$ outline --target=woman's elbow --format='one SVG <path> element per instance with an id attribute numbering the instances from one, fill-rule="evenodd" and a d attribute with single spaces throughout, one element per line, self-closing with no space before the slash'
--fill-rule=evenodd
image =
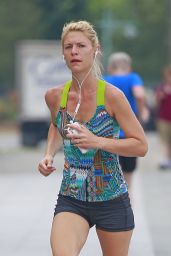
<path id="1" fill-rule="evenodd" d="M 141 142 L 139 153 L 139 156 L 142 157 L 143 157 L 147 154 L 148 150 L 148 143 L 146 142 Z"/>

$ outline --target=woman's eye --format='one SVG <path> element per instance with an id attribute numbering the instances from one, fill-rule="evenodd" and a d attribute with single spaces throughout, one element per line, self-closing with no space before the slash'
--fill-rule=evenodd
<path id="1" fill-rule="evenodd" d="M 72 48 L 70 47 L 72 46 L 68 45 L 64 47 L 66 48 L 64 49 L 67 49 Z"/>
<path id="2" fill-rule="evenodd" d="M 85 45 L 81 44 L 78 46 L 81 48 L 85 47 Z"/>

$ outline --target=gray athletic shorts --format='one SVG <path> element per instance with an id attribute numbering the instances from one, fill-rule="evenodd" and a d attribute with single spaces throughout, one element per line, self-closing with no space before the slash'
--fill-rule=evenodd
<path id="1" fill-rule="evenodd" d="M 101 229 L 101 230 L 113 232 L 133 230 L 134 226 L 134 217 L 128 193 L 126 193 L 116 198 L 111 200 L 100 202 L 93 202 L 81 201 L 74 198 L 68 196 L 58 195 L 57 203 L 55 209 L 54 216 L 59 213 L 64 212 L 71 212 L 79 215 L 86 219 L 90 227 L 90 228 L 95 225 L 97 229 Z"/>

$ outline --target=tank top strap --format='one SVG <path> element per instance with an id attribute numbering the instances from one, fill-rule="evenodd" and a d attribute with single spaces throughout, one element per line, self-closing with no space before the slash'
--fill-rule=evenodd
<path id="1" fill-rule="evenodd" d="M 105 98 L 104 100 L 105 96 L 105 89 L 106 85 L 104 80 L 98 80 L 97 96 L 97 106 L 104 105 L 105 103 Z"/>
<path id="2" fill-rule="evenodd" d="M 72 82 L 70 79 L 69 81 L 65 83 L 64 88 L 62 92 L 60 103 L 60 107 L 63 108 L 65 108 L 67 104 L 68 93 L 71 86 L 71 82 Z"/>
<path id="3" fill-rule="evenodd" d="M 105 81 L 103 80 L 98 80 L 97 95 L 97 106 L 104 105 L 104 101 L 105 87 Z M 69 81 L 65 83 L 64 88 L 62 92 L 60 103 L 60 107 L 63 108 L 65 108 L 67 104 L 68 93 L 71 86 L 71 82 L 72 82 L 70 79 Z"/>

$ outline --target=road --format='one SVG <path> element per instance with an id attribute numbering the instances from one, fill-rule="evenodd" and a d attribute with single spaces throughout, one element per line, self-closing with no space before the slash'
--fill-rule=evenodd
<path id="1" fill-rule="evenodd" d="M 55 161 L 57 172 L 55 172 L 48 177 L 41 176 L 37 170 L 37 165 L 40 159 L 43 157 L 45 145 L 43 143 L 37 148 L 29 149 L 20 147 L 19 133 L 15 133 L 4 131 L 0 133 L 0 162 L 1 166 L 0 175 L 0 255 L 5 256 L 50 256 L 51 254 L 49 239 L 54 206 L 62 177 L 63 153 L 59 152 L 56 156 Z M 149 151 L 146 157 L 139 159 L 139 165 L 134 177 L 133 186 L 133 197 L 132 202 L 135 215 L 136 226 L 130 248 L 129 256 L 171 256 L 170 238 L 171 222 L 170 218 L 171 214 L 171 170 L 167 171 L 159 171 L 156 166 L 160 153 L 160 146 L 155 132 L 147 134 L 149 145 Z M 91 228 L 88 239 L 80 255 L 81 256 L 101 256 L 100 246 L 96 236 L 95 229 Z"/>

